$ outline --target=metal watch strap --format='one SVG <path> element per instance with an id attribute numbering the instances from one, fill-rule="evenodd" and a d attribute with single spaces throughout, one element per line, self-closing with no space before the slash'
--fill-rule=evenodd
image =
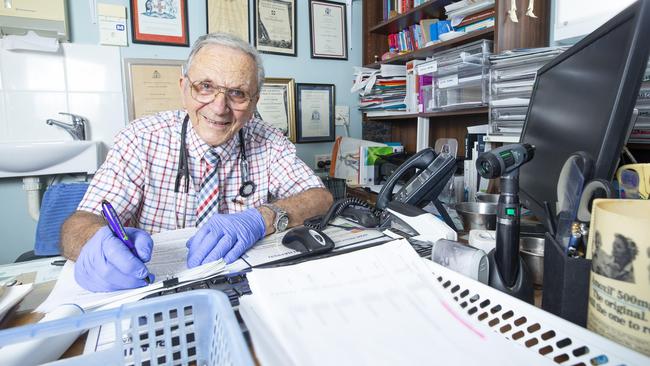
<path id="1" fill-rule="evenodd" d="M 278 225 L 278 223 L 281 217 L 284 216 L 288 217 L 288 215 L 286 211 L 275 205 L 268 203 L 266 203 L 261 206 L 268 208 L 273 211 L 275 215 L 273 219 L 273 225 L 276 231 L 277 232 L 282 231 L 284 230 L 279 230 Z"/>

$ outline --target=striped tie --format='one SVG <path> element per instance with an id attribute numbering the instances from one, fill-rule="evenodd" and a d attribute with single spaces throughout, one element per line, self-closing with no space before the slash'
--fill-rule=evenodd
<path id="1" fill-rule="evenodd" d="M 204 157 L 209 166 L 207 175 L 202 181 L 198 197 L 199 204 L 197 208 L 197 227 L 203 226 L 202 225 L 212 214 L 217 212 L 218 208 L 219 189 L 218 185 L 219 181 L 218 170 L 219 156 L 211 150 L 209 150 Z"/>

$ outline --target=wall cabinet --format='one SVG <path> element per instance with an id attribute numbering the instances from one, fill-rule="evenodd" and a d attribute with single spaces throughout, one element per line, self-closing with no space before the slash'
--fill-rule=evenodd
<path id="1" fill-rule="evenodd" d="M 436 53 L 481 39 L 489 39 L 493 41 L 495 54 L 510 49 L 548 46 L 549 36 L 550 0 L 535 0 L 535 18 L 524 16 L 529 0 L 514 0 L 518 10 L 518 23 L 513 23 L 506 14 L 512 4 L 510 0 L 495 0 L 495 23 L 494 27 L 472 32 L 446 42 L 442 42 L 382 61 L 381 56 L 388 51 L 388 35 L 395 33 L 411 25 L 419 23 L 421 19 L 434 18 L 445 19 L 444 6 L 454 2 L 450 0 L 431 0 L 402 14 L 393 17 L 387 20 L 383 19 L 383 1 L 375 0 L 365 0 L 363 4 L 363 62 L 365 67 L 378 68 L 382 63 L 403 64 L 412 59 L 423 59 Z M 436 138 L 456 138 L 459 143 L 459 151 L 464 151 L 464 138 L 467 126 L 487 123 L 488 115 L 488 108 L 475 108 L 465 110 L 412 114 L 383 115 L 379 117 L 365 114 L 363 120 L 363 138 L 379 141 L 401 141 L 408 152 L 414 152 L 424 144 L 432 145 Z"/>

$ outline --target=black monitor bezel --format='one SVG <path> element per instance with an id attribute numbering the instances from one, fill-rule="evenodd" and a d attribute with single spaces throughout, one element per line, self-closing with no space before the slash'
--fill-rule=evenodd
<path id="1" fill-rule="evenodd" d="M 599 157 L 593 157 L 595 162 L 594 177 L 608 180 L 612 179 L 618 164 L 618 159 L 633 127 L 632 116 L 643 76 L 645 72 L 650 51 L 650 43 L 642 39 L 642 34 L 650 34 L 650 0 L 638 0 L 561 54 L 539 69 L 537 75 L 532 92 L 523 130 L 519 142 L 526 142 L 525 138 L 529 125 L 529 119 L 531 111 L 538 88 L 539 79 L 545 73 L 618 27 L 623 23 L 629 21 L 633 22 L 632 37 L 623 72 L 624 77 L 619 84 L 615 103 L 607 125 L 607 129 L 603 143 L 608 142 L 608 147 L 601 147 Z M 520 189 L 521 202 L 544 222 L 548 223 L 547 213 L 544 207 L 544 203 L 530 196 L 524 189 Z M 551 207 L 555 207 L 555 202 L 549 202 Z"/>

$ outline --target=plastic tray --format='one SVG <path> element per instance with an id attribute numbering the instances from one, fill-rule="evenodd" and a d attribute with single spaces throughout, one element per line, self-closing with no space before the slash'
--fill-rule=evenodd
<path id="1" fill-rule="evenodd" d="M 432 262 L 427 261 L 436 278 L 465 312 L 471 317 L 489 326 L 498 334 L 530 350 L 563 365 L 650 365 L 650 358 L 611 341 L 601 336 L 538 308 Z"/>
<path id="2" fill-rule="evenodd" d="M 0 347 L 30 340 L 54 337 L 75 331 L 85 331 L 99 326 L 114 325 L 116 342 L 109 348 L 100 351 L 49 363 L 59 365 L 253 365 L 253 362 L 230 304 L 226 295 L 216 290 L 195 290 L 141 301 L 124 305 L 119 308 L 89 313 L 72 317 L 10 329 L 0 332 Z M 131 324 L 125 328 L 122 324 Z"/>

